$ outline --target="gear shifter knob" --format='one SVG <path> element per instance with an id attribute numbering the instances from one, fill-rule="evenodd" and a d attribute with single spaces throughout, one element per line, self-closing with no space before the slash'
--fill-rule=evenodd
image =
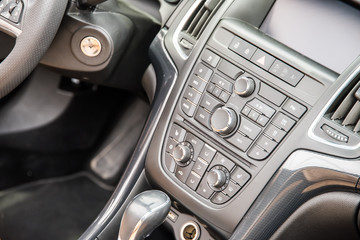
<path id="1" fill-rule="evenodd" d="M 149 190 L 141 193 L 134 198 L 128 205 L 124 213 L 121 221 L 119 235 L 117 240 L 141 240 L 148 236 L 154 229 L 163 223 L 166 217 L 169 212 L 171 204 L 170 199 L 166 194 L 161 191 L 157 190 Z"/>

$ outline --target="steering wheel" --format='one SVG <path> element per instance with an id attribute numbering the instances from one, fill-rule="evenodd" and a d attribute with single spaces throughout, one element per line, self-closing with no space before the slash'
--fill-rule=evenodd
<path id="1" fill-rule="evenodd" d="M 49 47 L 58 29 L 64 14 L 68 0 L 0 0 L 0 31 L 4 32 L 16 38 L 15 46 L 6 58 L 0 64 L 0 98 L 4 97 L 22 82 L 32 71 L 37 65 Z"/>

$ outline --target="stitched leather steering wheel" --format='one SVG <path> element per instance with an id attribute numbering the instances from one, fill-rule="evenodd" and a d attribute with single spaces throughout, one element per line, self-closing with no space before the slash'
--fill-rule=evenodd
<path id="1" fill-rule="evenodd" d="M 14 47 L 7 57 L 0 63 L 0 98 L 4 97 L 22 82 L 32 71 L 37 65 L 49 47 L 57 31 L 63 17 L 68 1 L 69 0 L 0 0 L 0 31 L 4 32 L 16 38 L 16 42 Z"/>

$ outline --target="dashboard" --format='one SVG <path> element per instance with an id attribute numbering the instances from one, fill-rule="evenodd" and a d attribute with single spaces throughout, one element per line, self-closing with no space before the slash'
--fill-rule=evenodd
<path id="1" fill-rule="evenodd" d="M 159 119 L 146 156 L 145 171 L 151 183 L 167 192 L 175 201 L 166 223 L 181 235 L 178 239 L 214 239 L 224 238 L 239 239 L 268 239 L 273 236 L 285 239 L 290 236 L 285 226 L 297 210 L 306 203 L 329 192 L 357 193 L 360 166 L 358 158 L 360 153 L 358 132 L 360 128 L 357 91 L 360 74 L 360 44 L 360 10 L 341 1 L 260 1 L 196 0 L 180 2 L 151 46 L 150 54 L 158 79 L 156 98 L 161 101 L 162 113 Z M 193 232 L 202 233 L 188 238 L 181 234 L 190 226 Z M 349 235 L 358 237 L 357 229 L 353 223 Z M 298 234 L 296 239 L 312 236 Z M 358 199 L 354 206 L 357 210 Z M 356 216 L 352 212 L 350 218 Z"/>

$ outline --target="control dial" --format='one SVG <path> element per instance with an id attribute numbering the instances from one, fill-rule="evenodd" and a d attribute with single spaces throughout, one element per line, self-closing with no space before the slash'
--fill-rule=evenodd
<path id="1" fill-rule="evenodd" d="M 254 80 L 250 77 L 245 76 L 241 76 L 235 81 L 234 88 L 234 92 L 240 96 L 242 97 L 246 97 L 251 95 L 254 92 L 255 88 L 255 84 Z"/>
<path id="2" fill-rule="evenodd" d="M 218 165 L 218 166 L 213 167 L 208 173 L 207 178 L 207 182 L 208 184 L 213 190 L 218 191 L 222 191 L 227 185 L 229 181 L 230 175 L 229 171 L 223 166 Z"/>
<path id="3" fill-rule="evenodd" d="M 223 107 L 216 109 L 211 117 L 210 122 L 212 130 L 222 135 L 227 135 L 229 134 L 236 128 L 237 124 L 237 116 L 236 112 L 232 109 L 227 107 Z"/>
<path id="4" fill-rule="evenodd" d="M 172 155 L 174 159 L 178 164 L 183 166 L 189 164 L 192 159 L 193 155 L 193 148 L 191 144 L 187 142 L 182 142 L 178 144 L 177 144 L 173 151 Z"/>

